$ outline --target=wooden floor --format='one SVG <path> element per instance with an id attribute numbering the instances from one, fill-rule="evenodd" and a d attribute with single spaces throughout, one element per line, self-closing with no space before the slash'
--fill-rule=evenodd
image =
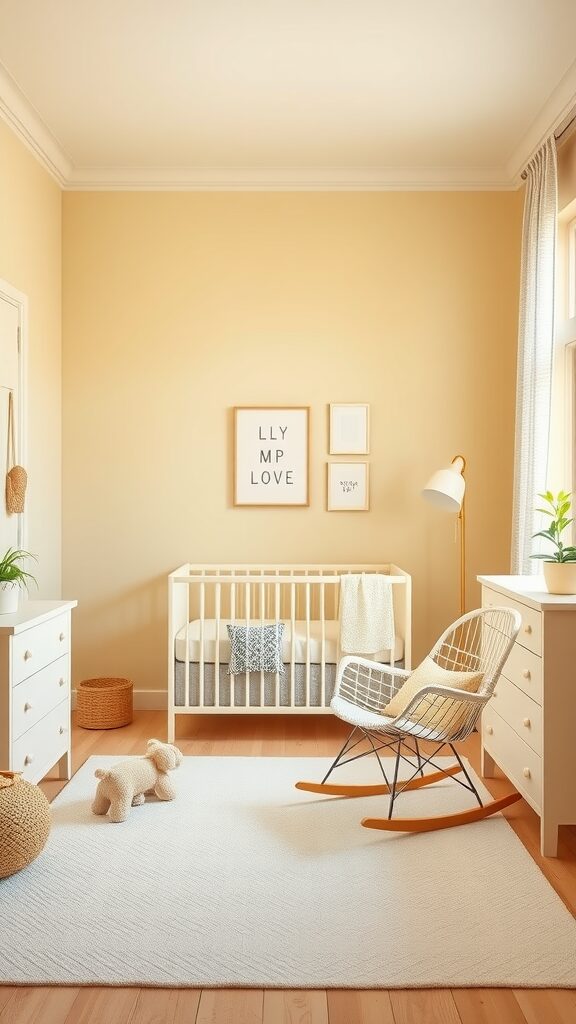
<path id="1" fill-rule="evenodd" d="M 84 988 L 0 988 L 0 1024 L 206 1024 L 576 1024 L 576 990 L 433 989 L 429 990 L 351 991 L 195 990 Z M 212 717 L 186 718 L 177 742 L 186 755 L 332 755 L 337 748 L 338 741 L 345 733 L 341 723 L 330 717 Z M 522 800 L 505 812 L 514 830 L 572 912 L 576 914 L 576 829 L 564 828 L 561 832 L 559 858 L 546 860 L 539 856 L 539 820 Z M 131 726 L 103 733 L 73 729 L 74 771 L 92 754 L 142 754 L 146 738 L 166 738 L 165 714 L 158 712 L 139 712 Z M 478 736 L 473 736 L 467 743 L 466 754 L 478 771 Z M 495 795 L 503 795 L 510 788 L 504 779 L 486 782 Z M 63 784 L 46 780 L 41 786 L 51 799 Z M 489 865 L 479 866 L 486 873 L 488 885 Z"/>

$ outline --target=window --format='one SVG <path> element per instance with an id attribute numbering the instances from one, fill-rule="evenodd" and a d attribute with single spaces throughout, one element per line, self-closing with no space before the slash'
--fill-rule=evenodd
<path id="1" fill-rule="evenodd" d="M 573 491 L 576 486 L 576 181 L 572 172 L 573 158 L 568 161 L 563 151 L 558 160 L 560 209 L 558 223 L 556 281 L 556 316 L 548 472 L 548 485 L 553 492 L 562 489 Z M 573 148 L 576 156 L 576 137 L 565 146 L 567 150 Z"/>
<path id="2" fill-rule="evenodd" d="M 566 229 L 566 238 L 565 243 L 567 251 L 566 270 L 567 268 L 566 293 L 568 320 L 573 320 L 576 315 L 576 217 L 568 222 Z"/>

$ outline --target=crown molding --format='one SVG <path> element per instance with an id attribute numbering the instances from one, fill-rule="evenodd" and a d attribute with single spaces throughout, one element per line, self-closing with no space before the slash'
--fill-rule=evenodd
<path id="1" fill-rule="evenodd" d="M 62 188 L 66 187 L 72 172 L 72 163 L 54 136 L 4 67 L 0 63 L 0 116 L 12 129 L 17 136 L 34 155 L 39 162 Z"/>
<path id="2" fill-rule="evenodd" d="M 418 167 L 318 167 L 271 167 L 261 168 L 241 167 L 219 168 L 147 168 L 88 167 L 73 169 L 65 188 L 71 191 L 428 191 L 477 191 L 508 190 L 518 187 L 509 181 L 504 168 Z"/>
<path id="3" fill-rule="evenodd" d="M 576 60 L 568 70 L 550 95 L 509 159 L 506 166 L 506 175 L 516 188 L 521 184 L 521 175 L 527 164 L 551 133 L 556 131 L 573 111 L 576 106 Z"/>
<path id="4" fill-rule="evenodd" d="M 64 191 L 511 191 L 521 186 L 521 172 L 548 135 L 558 128 L 576 106 L 576 60 L 552 93 L 504 166 L 472 167 L 236 167 L 76 167 L 36 110 L 4 67 L 0 63 L 0 115 Z"/>

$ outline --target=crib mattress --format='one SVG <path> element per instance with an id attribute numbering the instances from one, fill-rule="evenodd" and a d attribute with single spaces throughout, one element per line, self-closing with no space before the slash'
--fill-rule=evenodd
<path id="1" fill-rule="evenodd" d="M 228 674 L 228 664 L 219 664 L 219 707 L 274 707 L 279 708 L 306 707 L 306 664 L 295 664 L 293 686 L 291 686 L 291 665 L 286 666 L 285 673 L 280 676 L 277 685 L 275 673 L 263 673 L 263 701 L 261 701 L 261 672 L 251 672 L 247 683 L 245 673 L 232 677 Z M 330 705 L 336 678 L 336 664 L 325 664 L 324 687 L 320 665 L 313 663 L 310 667 L 309 692 L 309 706 L 322 707 Z M 203 707 L 216 707 L 215 677 L 215 665 L 207 662 L 204 667 L 204 696 Z M 200 674 L 198 662 L 189 665 L 189 707 L 200 707 Z M 175 662 L 175 703 L 177 707 L 185 707 L 185 663 Z"/>
<path id="2" fill-rule="evenodd" d="M 322 662 L 335 664 L 342 652 L 338 651 L 339 622 L 335 620 L 326 620 L 324 624 L 325 630 L 324 657 L 322 659 L 322 623 L 318 620 L 311 620 L 309 626 L 309 643 L 306 620 L 296 620 L 294 624 L 295 629 L 294 660 L 296 665 L 306 665 L 307 661 L 318 664 Z M 194 664 L 200 661 L 200 640 L 201 624 L 197 618 L 180 630 L 175 639 L 175 661 L 184 663 L 186 659 L 186 631 L 188 631 L 189 661 Z M 204 619 L 204 664 L 214 664 L 216 651 L 216 619 Z M 219 661 L 226 666 L 226 673 L 230 654 L 230 647 L 227 629 L 228 624 L 245 625 L 244 620 L 221 619 L 220 623 L 219 644 Z M 291 664 L 292 625 L 290 620 L 281 619 L 284 623 L 282 661 L 287 665 Z M 395 637 L 394 662 L 401 661 L 404 655 L 404 646 L 402 637 Z M 390 651 L 383 650 L 369 656 L 375 660 L 383 662 L 390 662 Z M 251 625 L 273 624 L 275 620 L 257 620 L 250 621 Z"/>

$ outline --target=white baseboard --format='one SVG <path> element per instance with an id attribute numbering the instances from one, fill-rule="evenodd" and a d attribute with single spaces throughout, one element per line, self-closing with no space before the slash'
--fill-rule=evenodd
<path id="1" fill-rule="evenodd" d="M 133 694 L 133 706 L 135 710 L 167 710 L 167 690 L 152 690 L 134 689 Z M 76 705 L 76 690 L 72 689 L 72 708 L 74 709 Z"/>

